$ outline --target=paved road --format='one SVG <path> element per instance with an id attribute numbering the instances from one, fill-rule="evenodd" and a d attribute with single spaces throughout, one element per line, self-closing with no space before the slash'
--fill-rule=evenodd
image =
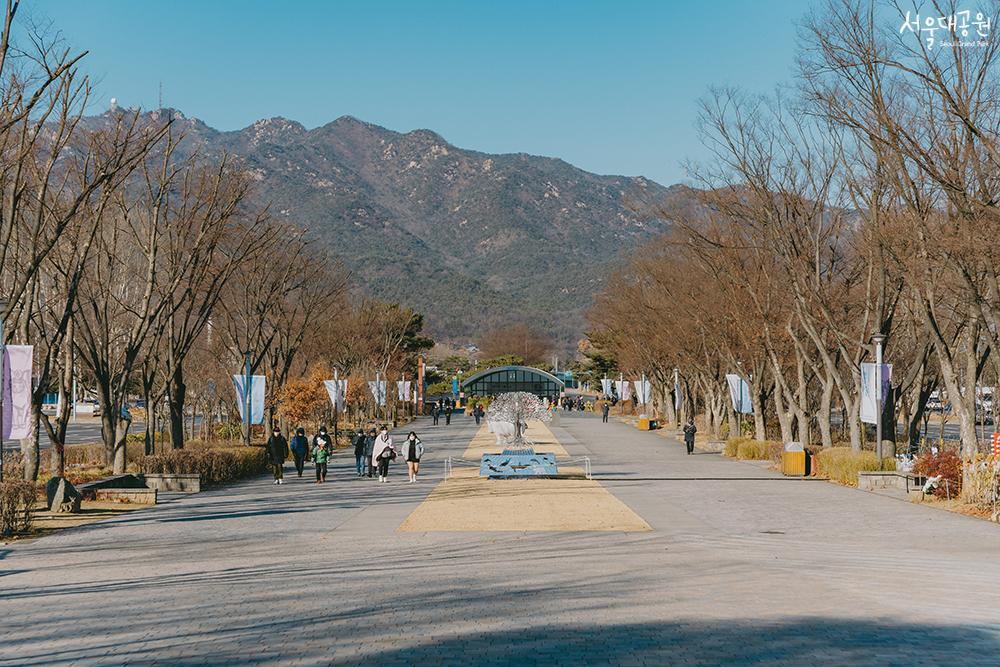
<path id="1" fill-rule="evenodd" d="M 98 419 L 87 419 L 75 423 L 71 423 L 67 429 L 66 444 L 88 444 L 100 442 L 102 438 L 101 433 L 101 425 Z M 51 444 L 43 425 L 40 432 L 40 449 L 47 449 Z M 143 422 L 132 422 L 129 433 L 142 433 L 145 427 Z M 4 450 L 20 450 L 19 441 L 4 441 Z"/>
<path id="2" fill-rule="evenodd" d="M 1000 578 L 996 574 L 1000 527 L 980 521 L 816 481 L 786 480 L 755 466 L 704 453 L 686 457 L 680 444 L 588 415 L 571 415 L 552 428 L 572 455 L 590 454 L 598 478 L 655 529 L 647 533 L 398 533 L 394 530 L 434 486 L 433 478 L 408 486 L 399 466 L 390 485 L 352 478 L 353 457 L 335 457 L 332 483 L 321 487 L 296 478 L 277 488 L 264 479 L 167 502 L 154 509 L 31 542 L 6 546 L 0 566 L 0 663 L 21 665 L 128 664 L 483 664 L 996 665 L 1000 646 Z M 443 456 L 461 453 L 474 429 L 459 417 L 451 427 L 417 425 L 427 445 L 427 477 L 441 477 Z"/>

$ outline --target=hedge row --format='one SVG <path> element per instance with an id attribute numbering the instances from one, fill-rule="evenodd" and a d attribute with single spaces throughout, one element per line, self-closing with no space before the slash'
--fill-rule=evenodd
<path id="1" fill-rule="evenodd" d="M 239 446 L 204 449 L 194 449 L 172 450 L 161 454 L 139 457 L 136 464 L 139 472 L 146 474 L 199 474 L 203 485 L 210 486 L 219 485 L 258 475 L 268 469 L 268 461 L 264 448 L 256 446 Z"/>

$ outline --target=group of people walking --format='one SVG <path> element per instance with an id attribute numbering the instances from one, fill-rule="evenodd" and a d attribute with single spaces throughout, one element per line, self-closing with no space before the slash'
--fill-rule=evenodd
<path id="1" fill-rule="evenodd" d="M 380 482 L 388 482 L 389 465 L 400 456 L 386 426 L 382 426 L 378 432 L 373 428 L 366 434 L 363 429 L 358 429 L 352 441 L 355 456 L 357 476 L 372 478 L 377 474 Z M 407 464 L 409 483 L 416 483 L 419 471 L 420 460 L 424 451 L 423 444 L 415 432 L 411 431 L 403 443 L 402 454 Z"/>
<path id="2" fill-rule="evenodd" d="M 277 425 L 267 441 L 266 449 L 274 477 L 274 485 L 284 484 L 283 476 L 284 462 L 292 456 L 298 476 L 302 478 L 306 461 L 311 460 L 315 465 L 316 483 L 326 483 L 329 460 L 333 452 L 333 439 L 322 425 L 312 439 L 311 446 L 303 428 L 299 427 L 289 443 Z M 399 456 L 386 425 L 377 430 L 373 428 L 366 434 L 363 429 L 358 429 L 352 440 L 356 461 L 357 476 L 372 478 L 377 473 L 380 482 L 388 482 L 389 465 Z M 402 446 L 402 454 L 407 464 L 410 483 L 416 483 L 421 458 L 424 451 L 423 444 L 415 432 L 411 430 Z"/>
<path id="3" fill-rule="evenodd" d="M 321 426 L 312 439 L 311 446 L 303 428 L 299 427 L 289 443 L 278 426 L 275 426 L 267 442 L 266 448 L 274 477 L 274 484 L 283 484 L 283 473 L 284 463 L 291 454 L 299 478 L 303 476 L 305 462 L 310 459 L 315 463 L 316 484 L 326 482 L 327 472 L 327 462 L 333 450 L 333 439 L 328 433 L 325 426 Z"/>
<path id="4" fill-rule="evenodd" d="M 440 417 L 445 416 L 445 425 L 450 425 L 452 416 L 455 406 L 455 402 L 449 398 L 444 398 L 443 400 L 439 400 L 432 404 L 430 411 L 433 421 L 433 425 L 439 425 Z"/>

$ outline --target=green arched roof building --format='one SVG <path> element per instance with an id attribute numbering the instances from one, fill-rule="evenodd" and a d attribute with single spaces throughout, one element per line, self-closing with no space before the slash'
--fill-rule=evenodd
<path id="1" fill-rule="evenodd" d="M 462 383 L 462 389 L 467 396 L 495 396 L 503 393 L 516 391 L 532 393 L 540 397 L 558 398 L 565 389 L 565 383 L 551 373 L 532 367 L 511 365 L 487 369 L 473 375 Z"/>

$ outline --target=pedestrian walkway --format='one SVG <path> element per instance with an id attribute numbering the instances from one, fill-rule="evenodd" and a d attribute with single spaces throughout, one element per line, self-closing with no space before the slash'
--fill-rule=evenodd
<path id="1" fill-rule="evenodd" d="M 537 453 L 553 453 L 560 461 L 559 474 L 576 475 L 575 479 L 489 479 L 480 477 L 480 459 L 483 454 L 498 452 L 503 449 L 485 423 L 477 432 L 454 469 L 452 478 L 440 483 L 403 523 L 399 530 L 413 532 L 442 531 L 609 531 L 630 532 L 650 530 L 649 524 L 596 481 L 585 479 L 580 463 L 567 462 L 568 453 L 549 428 L 542 421 L 533 420 L 528 423 L 527 435 Z"/>
<path id="2" fill-rule="evenodd" d="M 550 429 L 571 456 L 589 455 L 602 486 L 648 522 L 651 532 L 404 532 L 396 530 L 443 478 L 443 457 L 463 454 L 476 430 L 473 419 L 457 414 L 451 426 L 415 425 L 427 448 L 420 483 L 407 485 L 404 465 L 395 463 L 387 485 L 355 477 L 352 452 L 338 452 L 331 461 L 330 484 L 314 485 L 308 476 L 275 488 L 266 478 L 170 501 L 161 506 L 28 543 L 8 545 L 0 554 L 0 665 L 124 664 L 422 664 L 833 665 L 995 665 L 1000 648 L 1000 579 L 995 574 L 1000 535 L 996 525 L 820 482 L 786 480 L 764 470 L 709 454 L 684 455 L 683 444 L 590 415 L 564 415 Z"/>

